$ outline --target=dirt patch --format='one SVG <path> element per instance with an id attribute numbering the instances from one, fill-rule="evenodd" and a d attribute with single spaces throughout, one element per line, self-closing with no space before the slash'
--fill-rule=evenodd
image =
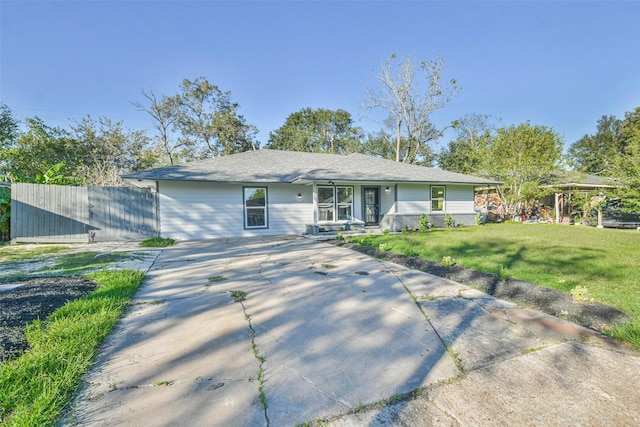
<path id="1" fill-rule="evenodd" d="M 79 298 L 94 290 L 98 286 L 93 282 L 83 277 L 68 276 L 66 277 L 45 277 L 29 278 L 14 280 L 10 282 L 24 285 L 10 290 L 0 292 L 0 363 L 10 358 L 18 356 L 28 349 L 28 344 L 24 335 L 24 330 L 27 325 L 37 319 L 43 320 L 56 310 L 68 302 Z M 5 279 L 3 284 L 8 284 Z"/>
<path id="2" fill-rule="evenodd" d="M 430 261 L 417 257 L 410 257 L 392 252 L 382 252 L 372 247 L 367 247 L 352 243 L 346 243 L 338 241 L 330 241 L 330 243 L 363 253 L 376 258 L 389 261 L 473 287 L 496 297 L 532 307 L 544 312 L 573 322 L 586 327 L 603 332 L 609 330 L 613 325 L 625 322 L 629 319 L 627 315 L 619 309 L 599 303 L 587 304 L 582 304 L 574 302 L 571 294 L 559 290 L 548 288 L 525 281 L 514 279 L 499 280 L 496 275 L 463 268 L 458 266 L 444 267 L 441 263 Z"/>

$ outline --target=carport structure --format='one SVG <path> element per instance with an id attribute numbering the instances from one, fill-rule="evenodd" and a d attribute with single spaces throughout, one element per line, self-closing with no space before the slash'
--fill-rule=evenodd
<path id="1" fill-rule="evenodd" d="M 575 172 L 568 175 L 575 175 L 575 180 L 549 186 L 555 190 L 552 194 L 540 200 L 540 204 L 546 206 L 550 206 L 555 215 L 555 223 L 570 222 L 571 218 L 572 194 L 577 191 L 585 194 L 591 197 L 594 207 L 602 200 L 603 192 L 616 187 L 610 182 L 613 180 L 595 175 L 579 175 Z M 598 208 L 598 226 L 602 228 L 602 212 Z"/>

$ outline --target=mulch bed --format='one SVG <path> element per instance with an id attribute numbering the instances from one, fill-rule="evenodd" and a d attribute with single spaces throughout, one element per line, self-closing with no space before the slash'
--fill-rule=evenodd
<path id="1" fill-rule="evenodd" d="M 338 241 L 330 241 L 330 243 L 363 253 L 372 257 L 389 261 L 473 287 L 496 297 L 525 305 L 598 331 L 606 331 L 613 325 L 627 321 L 629 317 L 619 309 L 599 303 L 583 304 L 574 302 L 571 294 L 558 290 L 515 279 L 499 280 L 496 275 L 463 268 L 458 266 L 447 268 L 440 263 L 426 260 L 418 257 L 410 257 L 392 252 L 381 252 L 374 248 Z"/>
<path id="2" fill-rule="evenodd" d="M 24 334 L 25 326 L 37 319 L 43 320 L 68 302 L 79 298 L 96 289 L 97 284 L 85 278 L 70 276 L 65 277 L 42 277 L 14 280 L 10 283 L 21 283 L 25 285 L 14 289 L 0 292 L 0 363 L 6 360 L 20 355 L 29 347 Z"/>

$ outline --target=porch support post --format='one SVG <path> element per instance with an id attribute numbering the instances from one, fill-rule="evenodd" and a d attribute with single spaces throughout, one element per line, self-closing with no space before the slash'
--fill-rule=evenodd
<path id="1" fill-rule="evenodd" d="M 554 195 L 555 203 L 554 202 L 555 208 L 555 220 L 556 224 L 560 222 L 560 217 L 559 198 L 559 193 L 555 193 Z"/>
<path id="2" fill-rule="evenodd" d="M 604 228 L 602 222 L 603 219 L 602 214 L 602 208 L 600 207 L 598 207 L 597 212 L 597 228 Z"/>
<path id="3" fill-rule="evenodd" d="M 318 196 L 317 185 L 315 182 L 312 186 L 312 190 L 313 218 L 313 225 L 316 226 L 318 225 Z"/>

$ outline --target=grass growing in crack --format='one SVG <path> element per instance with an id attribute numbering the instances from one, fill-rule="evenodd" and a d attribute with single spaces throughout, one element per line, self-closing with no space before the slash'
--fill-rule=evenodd
<path id="1" fill-rule="evenodd" d="M 80 378 L 91 366 L 98 347 L 119 319 L 143 280 L 144 273 L 132 270 L 105 271 L 88 276 L 99 284 L 98 288 L 84 297 L 70 302 L 53 313 L 44 321 L 37 321 L 28 326 L 25 333 L 30 346 L 29 351 L 15 359 L 0 365 L 0 419 L 4 426 L 44 426 L 55 425 L 62 411 L 79 387 Z"/>
<path id="2" fill-rule="evenodd" d="M 163 381 L 158 381 L 154 383 L 154 386 L 159 387 L 166 386 L 170 385 L 170 381 L 165 380 Z"/>
<path id="3" fill-rule="evenodd" d="M 265 411 L 265 415 L 268 408 L 268 403 L 264 389 L 264 370 L 263 365 L 265 361 L 264 357 L 258 355 L 257 358 L 260 363 L 258 373 L 257 380 L 258 384 L 259 398 L 262 406 Z M 257 347 L 255 343 L 255 331 L 252 340 L 252 345 L 254 349 L 254 354 L 258 354 Z"/>
<path id="4" fill-rule="evenodd" d="M 396 393 L 387 399 L 386 400 L 387 403 L 390 404 L 394 404 L 404 400 L 404 396 Z"/>
<path id="5" fill-rule="evenodd" d="M 258 389 L 260 402 L 265 412 L 265 417 L 268 423 L 267 408 L 268 410 L 268 403 L 264 389 L 264 368 L 263 366 L 266 360 L 265 357 L 260 354 L 256 341 L 256 332 L 251 321 L 251 315 L 247 313 L 246 308 L 242 302 L 247 293 L 240 291 L 232 291 L 232 297 L 235 292 L 238 292 L 242 294 L 242 300 L 238 301 L 238 298 L 236 301 L 240 302 L 243 308 L 244 313 L 244 317 L 248 324 L 251 331 L 251 346 L 254 356 L 259 363 L 259 366 L 257 376 Z M 253 383 L 253 379 L 250 376 L 249 381 Z"/>
<path id="6" fill-rule="evenodd" d="M 523 355 L 533 353 L 542 350 L 546 348 L 545 346 L 537 346 L 539 347 L 528 348 L 530 349 L 525 349 L 521 350 L 521 354 Z"/>
<path id="7" fill-rule="evenodd" d="M 404 401 L 408 401 L 426 396 L 426 388 L 419 388 L 415 390 L 405 394 L 396 393 L 391 396 L 390 397 L 376 402 L 368 403 L 359 402 L 357 406 L 348 411 L 347 414 L 356 414 L 367 411 L 380 409 L 387 406 L 396 404 Z M 296 427 L 315 427 L 326 426 L 331 421 L 339 419 L 341 416 L 333 416 L 328 419 L 320 418 L 297 424 Z"/>
<path id="8" fill-rule="evenodd" d="M 209 277 L 208 280 L 209 283 L 214 283 L 221 282 L 227 280 L 227 278 L 221 275 L 219 275 L 217 276 Z"/>
<path id="9" fill-rule="evenodd" d="M 348 412 L 351 414 L 355 414 L 369 410 L 395 404 L 416 397 L 420 390 L 417 390 L 406 394 L 400 394 L 398 393 L 394 394 L 388 398 L 379 401 L 366 404 L 361 402 L 359 402 L 357 406 Z"/>
<path id="10" fill-rule="evenodd" d="M 240 290 L 233 290 L 232 292 L 231 290 L 231 295 L 235 302 L 241 302 L 245 300 L 247 295 L 248 294 L 244 291 Z"/>
<path id="11" fill-rule="evenodd" d="M 356 413 L 365 411 L 368 407 L 368 405 L 361 402 L 359 402 L 357 406 L 354 408 L 353 413 Z"/>
<path id="12" fill-rule="evenodd" d="M 461 374 L 465 373 L 464 367 L 458 353 L 452 346 L 449 342 L 445 347 L 446 352 L 450 355 Z"/>
<path id="13" fill-rule="evenodd" d="M 265 411 L 268 407 L 268 403 L 263 389 L 264 383 L 264 370 L 263 365 L 265 362 L 264 356 L 260 355 L 259 350 L 255 341 L 256 333 L 251 326 L 252 332 L 251 343 L 254 356 L 259 362 L 259 368 L 257 376 L 258 388 L 260 401 L 262 406 Z"/>
<path id="14" fill-rule="evenodd" d="M 296 427 L 320 427 L 328 425 L 326 420 L 321 418 L 319 418 L 313 421 L 307 421 L 303 423 L 297 424 Z"/>
<path id="15" fill-rule="evenodd" d="M 327 269 L 333 269 L 337 268 L 337 266 L 332 264 L 322 264 L 322 268 L 323 267 Z"/>

